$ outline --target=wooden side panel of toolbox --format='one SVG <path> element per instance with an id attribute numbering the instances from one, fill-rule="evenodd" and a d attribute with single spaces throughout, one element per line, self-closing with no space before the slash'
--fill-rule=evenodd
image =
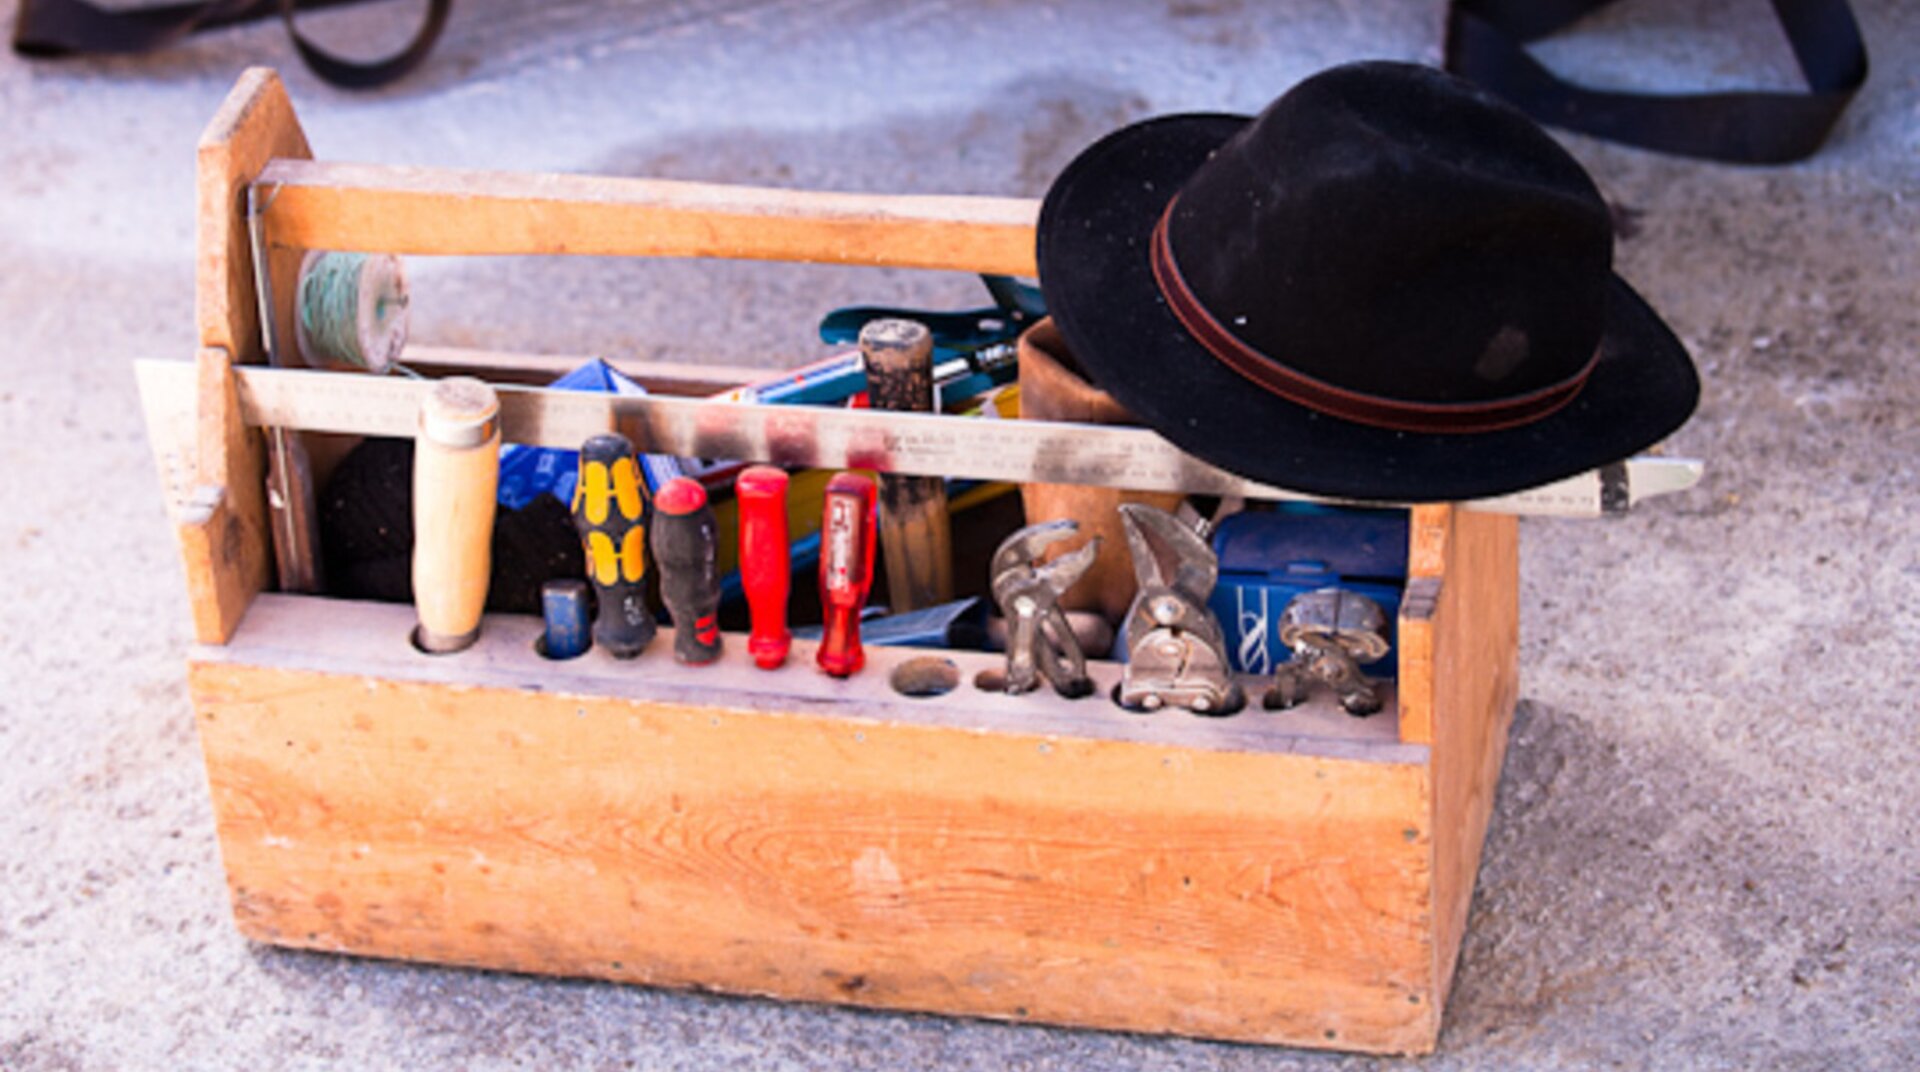
<path id="1" fill-rule="evenodd" d="M 381 608 L 393 627 L 359 641 L 340 640 L 320 601 L 264 597 L 231 645 L 203 650 L 189 675 L 237 921 L 248 937 L 269 943 L 377 956 L 831 1002 L 1220 1038 L 1394 1052 L 1427 1051 L 1437 1033 L 1426 749 L 1396 743 L 1391 729 L 1329 714 L 1330 732 L 1377 735 L 1305 750 L 1260 737 L 1259 723 L 1166 714 L 1143 728 L 1096 699 L 1076 706 L 1098 735 L 1017 729 L 1022 699 L 956 692 L 918 717 L 866 718 L 813 695 L 732 700 L 721 670 L 711 691 L 656 698 L 645 667 L 625 663 L 587 681 L 518 651 L 538 626 L 502 618 L 493 663 L 444 671 L 447 680 L 399 680 L 382 662 L 409 618 L 405 608 Z M 804 662 L 769 678 L 810 685 L 825 679 Z M 262 648 L 289 651 L 303 634 L 315 648 L 288 660 Z"/>
<path id="2" fill-rule="evenodd" d="M 1464 933 L 1519 688 L 1518 643 L 1519 618 L 1518 517 L 1450 508 L 1450 556 L 1436 606 L 1436 631 L 1447 639 L 1435 648 L 1434 703 L 1437 717 L 1448 724 L 1433 742 L 1434 817 L 1437 984 L 1442 1000 L 1448 992 Z"/>
<path id="3" fill-rule="evenodd" d="M 1399 625 L 1402 648 L 1400 691 L 1402 740 L 1430 744 L 1436 940 L 1435 985 L 1442 999 L 1448 993 L 1465 927 L 1518 690 L 1519 559 L 1518 518 L 1436 505 L 1416 507 L 1412 512 L 1409 585 Z"/>
<path id="4" fill-rule="evenodd" d="M 264 483 L 266 467 L 262 435 L 243 426 L 231 365 L 260 362 L 262 355 L 260 319 L 246 209 L 247 188 L 270 159 L 311 157 L 309 146 L 278 76 L 268 69 L 248 69 L 209 124 L 197 147 L 196 317 L 201 346 L 197 356 L 199 418 L 196 475 L 201 490 L 175 514 L 197 637 L 202 643 L 221 643 L 232 635 L 252 598 L 271 584 L 273 568 Z M 293 279 L 299 262 L 298 251 L 287 251 L 273 267 L 276 276 Z"/>

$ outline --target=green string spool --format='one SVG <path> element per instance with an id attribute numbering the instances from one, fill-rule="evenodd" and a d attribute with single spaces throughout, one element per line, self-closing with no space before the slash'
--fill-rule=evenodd
<path id="1" fill-rule="evenodd" d="M 302 260 L 296 295 L 296 336 L 301 358 L 309 365 L 322 368 L 348 368 L 384 374 L 395 364 L 406 342 L 408 319 L 408 289 L 400 260 L 392 255 L 310 250 Z"/>

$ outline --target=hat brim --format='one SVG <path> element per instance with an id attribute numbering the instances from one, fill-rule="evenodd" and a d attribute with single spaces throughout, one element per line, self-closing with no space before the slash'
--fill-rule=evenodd
<path id="1" fill-rule="evenodd" d="M 1456 501 L 1500 495 L 1551 482 L 1628 456 L 1663 438 L 1686 420 L 1698 402 L 1699 380 L 1686 350 L 1646 302 L 1616 275 L 1610 283 L 1606 326 L 1598 360 L 1578 396 L 1561 410 L 1524 427 L 1474 434 L 1427 434 L 1392 431 L 1327 416 L 1263 390 L 1215 359 L 1174 317 L 1156 286 L 1150 263 L 1150 233 L 1167 202 L 1209 155 L 1252 120 L 1242 116 L 1199 114 L 1159 117 L 1116 131 L 1082 153 L 1065 169 L 1047 194 L 1038 221 L 1037 261 L 1048 308 L 1072 354 L 1093 381 L 1167 439 L 1194 456 L 1249 479 L 1319 496 L 1397 502 Z M 1364 309 L 1328 314 L 1367 316 Z"/>

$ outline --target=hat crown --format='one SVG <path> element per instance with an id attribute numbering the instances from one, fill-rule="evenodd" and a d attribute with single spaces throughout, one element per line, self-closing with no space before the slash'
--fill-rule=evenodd
<path id="1" fill-rule="evenodd" d="M 1605 329 L 1612 251 L 1611 223 L 1606 204 L 1579 163 L 1525 116 L 1475 87 L 1430 68 L 1391 62 L 1341 66 L 1301 82 L 1212 155 L 1183 186 L 1166 219 L 1168 249 L 1184 283 L 1213 320 L 1262 360 L 1343 391 L 1421 405 L 1488 403 L 1535 393 L 1578 377 L 1591 361 Z"/>

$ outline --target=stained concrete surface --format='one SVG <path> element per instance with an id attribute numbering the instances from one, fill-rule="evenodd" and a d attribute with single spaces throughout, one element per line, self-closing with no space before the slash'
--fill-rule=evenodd
<path id="1" fill-rule="evenodd" d="M 465 0 L 428 68 L 393 90 L 352 95 L 317 84 L 271 25 L 197 37 L 157 57 L 36 64 L 0 58 L 0 489 L 0 1069 L 162 1068 L 1309 1068 L 1384 1066 L 1370 1058 L 794 1005 L 290 953 L 248 945 L 233 930 L 181 671 L 188 634 L 183 585 L 142 429 L 128 362 L 192 352 L 192 144 L 242 65 L 278 64 L 319 156 L 409 164 L 607 172 L 862 190 L 1036 195 L 1077 148 L 1120 122 L 1161 111 L 1254 109 L 1310 71 L 1353 57 L 1435 58 L 1441 14 L 1435 3 L 668 0 L 644 4 Z M 1825 152 L 1792 168 L 1737 169 L 1565 138 L 1636 227 L 1619 245 L 1618 264 L 1695 351 L 1706 386 L 1700 412 L 1668 448 L 1710 462 L 1703 486 L 1611 523 L 1524 523 L 1522 697 L 1439 1055 L 1413 1064 L 1437 1068 L 1911 1068 L 1920 1065 L 1920 786 L 1915 724 L 1920 610 L 1917 198 L 1920 194 L 1920 9 L 1860 3 L 1876 72 Z M 816 354 L 809 325 L 826 308 L 861 300 L 972 302 L 974 283 L 939 275 L 757 265 L 479 260 L 417 262 L 416 339 L 459 344 L 784 366 Z M 1629 3 L 1540 48 L 1549 61 L 1596 84 L 1668 89 L 1795 85 L 1791 57 L 1758 0 Z M 367 51 L 403 12 L 325 16 L 316 31 Z"/>

